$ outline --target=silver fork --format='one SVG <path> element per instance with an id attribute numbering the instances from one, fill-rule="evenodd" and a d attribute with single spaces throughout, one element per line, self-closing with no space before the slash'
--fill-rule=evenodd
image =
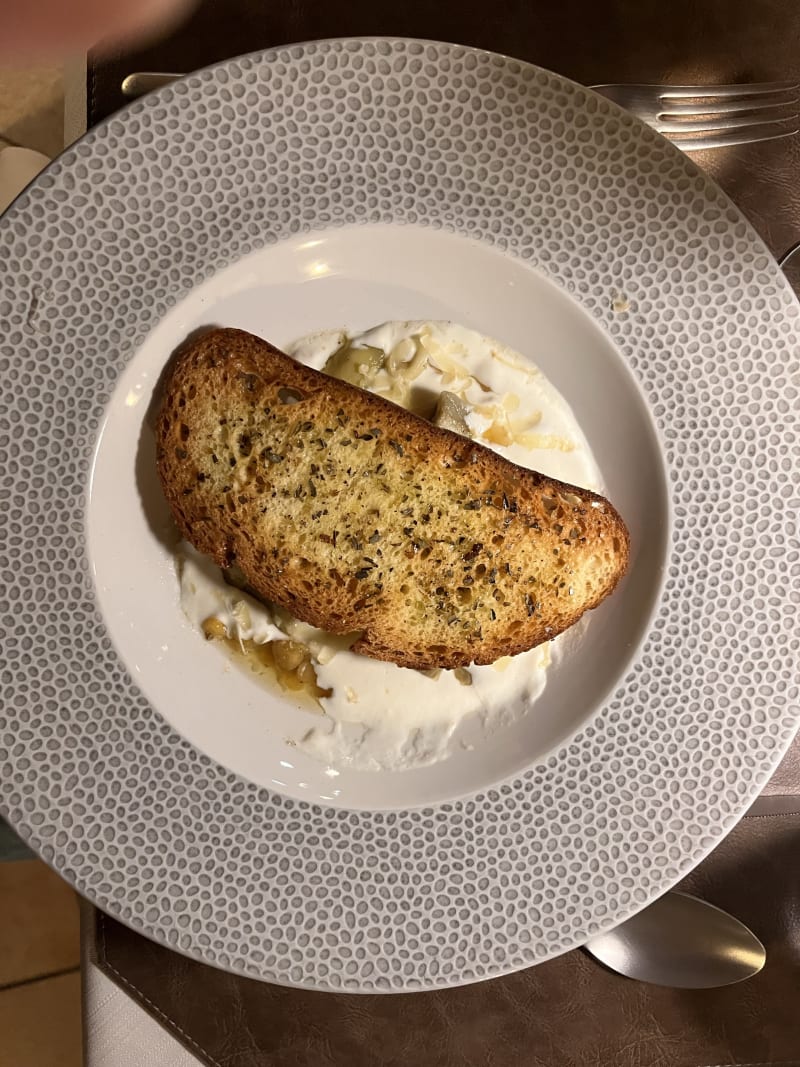
<path id="1" fill-rule="evenodd" d="M 611 84 L 596 85 L 589 87 L 634 114 L 684 151 L 703 150 L 774 139 L 792 135 L 800 131 L 800 83 L 787 81 L 734 85 L 685 85 Z"/>
<path id="2" fill-rule="evenodd" d="M 128 99 L 136 99 L 152 91 L 181 78 L 183 74 L 171 72 L 135 72 L 127 75 L 122 81 L 120 87 L 123 95 Z"/>
<path id="3" fill-rule="evenodd" d="M 674 86 L 639 84 L 603 84 L 589 87 L 631 112 L 686 152 L 773 139 L 792 135 L 800 131 L 800 84 L 788 81 L 735 85 L 690 85 Z M 134 99 L 180 78 L 181 74 L 162 72 L 137 72 L 127 75 L 121 85 L 121 92 L 129 99 Z"/>

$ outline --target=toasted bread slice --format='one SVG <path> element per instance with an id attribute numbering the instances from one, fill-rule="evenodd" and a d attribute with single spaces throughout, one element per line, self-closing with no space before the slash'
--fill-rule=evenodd
<path id="1" fill-rule="evenodd" d="M 353 651 L 414 669 L 455 668 L 517 654 L 559 634 L 607 596 L 626 570 L 629 548 L 627 528 L 611 504 L 601 496 L 521 468 L 462 436 L 437 427 L 368 392 L 301 365 L 261 339 L 236 329 L 219 329 L 190 344 L 177 359 L 167 379 L 157 427 L 157 462 L 164 491 L 182 535 L 223 568 L 235 562 L 258 595 L 283 606 L 298 618 L 333 633 L 361 632 Z"/>

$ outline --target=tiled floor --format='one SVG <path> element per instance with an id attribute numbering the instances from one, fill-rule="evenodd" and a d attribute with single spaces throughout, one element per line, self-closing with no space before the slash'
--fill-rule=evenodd
<path id="1" fill-rule="evenodd" d="M 56 156 L 63 146 L 63 80 L 61 67 L 39 67 L 32 69 L 14 69 L 0 68 L 0 148 L 6 143 L 15 144 L 41 152 L 50 157 Z"/>
<path id="2" fill-rule="evenodd" d="M 0 1066 L 5 1067 L 81 1067 L 80 982 L 80 956 L 77 899 L 73 891 L 44 864 L 37 860 L 0 862 Z"/>

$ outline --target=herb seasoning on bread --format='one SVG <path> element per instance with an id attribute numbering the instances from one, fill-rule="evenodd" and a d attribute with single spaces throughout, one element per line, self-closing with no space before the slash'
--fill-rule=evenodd
<path id="1" fill-rule="evenodd" d="M 611 593 L 628 566 L 629 536 L 621 517 L 604 497 L 517 466 L 483 446 L 429 422 L 365 390 L 302 365 L 259 338 L 239 330 L 219 328 L 186 346 L 169 373 L 157 426 L 157 462 L 164 491 L 182 536 L 224 568 L 235 563 L 257 595 L 289 610 L 297 618 L 333 633 L 360 633 L 352 651 L 422 670 L 486 664 L 531 648 L 558 635 Z"/>

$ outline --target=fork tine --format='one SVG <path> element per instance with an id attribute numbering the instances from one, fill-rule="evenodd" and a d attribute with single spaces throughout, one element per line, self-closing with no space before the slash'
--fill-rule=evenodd
<path id="1" fill-rule="evenodd" d="M 771 82 L 731 85 L 704 85 L 646 86 L 660 91 L 663 99 L 707 98 L 706 97 L 720 98 L 739 97 L 744 98 L 773 93 L 780 93 L 799 92 L 800 84 L 792 81 L 777 81 Z"/>
<path id="2" fill-rule="evenodd" d="M 687 152 L 725 147 L 778 139 L 796 134 L 799 129 L 789 129 L 778 132 L 770 132 L 770 127 L 751 126 L 738 131 L 723 133 L 717 136 L 711 135 L 707 137 L 689 138 L 670 136 L 669 140 L 678 148 Z"/>
<path id="3" fill-rule="evenodd" d="M 800 83 L 787 80 L 746 85 L 689 85 L 669 86 L 654 84 L 614 84 L 594 85 L 590 87 L 635 115 L 672 141 L 678 147 L 687 152 L 784 138 L 800 132 Z"/>
<path id="4" fill-rule="evenodd" d="M 790 112 L 778 113 L 771 109 L 762 112 L 730 118 L 710 117 L 700 120 L 690 120 L 670 121 L 672 116 L 666 115 L 659 116 L 655 127 L 661 134 L 680 135 L 686 133 L 732 130 L 769 125 L 784 126 L 790 123 L 798 126 L 798 113 L 797 108 Z"/>
<path id="5" fill-rule="evenodd" d="M 662 100 L 662 110 L 659 117 L 679 116 L 683 115 L 728 114 L 754 112 L 764 109 L 783 109 L 797 112 L 800 102 L 797 97 L 782 99 L 774 99 L 765 95 L 752 100 L 729 100 L 714 102 L 710 100 L 706 102 L 680 103 L 669 100 Z"/>

